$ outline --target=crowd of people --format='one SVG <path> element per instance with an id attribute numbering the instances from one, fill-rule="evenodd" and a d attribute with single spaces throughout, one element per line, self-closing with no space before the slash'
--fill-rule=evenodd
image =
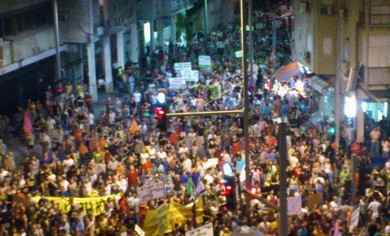
<path id="1" fill-rule="evenodd" d="M 107 98 L 102 114 L 95 114 L 91 96 L 83 84 L 73 88 L 70 82 L 66 84 L 61 99 L 50 86 L 45 94 L 45 102 L 29 101 L 28 106 L 15 115 L 15 132 L 21 132 L 28 150 L 18 166 L 13 153 L 0 139 L 0 235 L 133 235 L 135 224 L 147 229 L 143 222 L 147 211 L 167 202 L 175 202 L 185 205 L 194 201 L 194 197 L 185 190 L 190 180 L 196 187 L 201 181 L 206 190 L 203 196 L 203 222 L 189 221 L 175 226 L 167 235 L 182 235 L 196 226 L 212 221 L 214 235 L 228 235 L 239 230 L 241 225 L 250 225 L 266 235 L 278 235 L 278 213 L 261 202 L 243 195 L 243 205 L 232 211 L 227 209 L 221 166 L 229 162 L 239 175 L 249 164 L 251 182 L 259 194 L 273 204 L 278 204 L 279 172 L 285 170 L 288 176 L 288 195 L 302 197 L 302 208 L 300 214 L 289 217 L 289 235 L 313 235 L 348 234 L 352 212 L 360 206 L 360 223 L 352 232 L 357 235 L 377 235 L 390 232 L 389 187 L 390 161 L 381 169 L 375 168 L 369 176 L 364 171 L 370 160 L 370 153 L 364 145 L 351 140 L 336 152 L 333 134 L 328 132 L 332 124 L 327 116 L 319 122 L 312 121 L 311 115 L 315 110 L 310 88 L 304 76 L 282 83 L 271 78 L 275 67 L 270 48 L 272 23 L 268 13 L 257 11 L 253 20 L 262 29 L 254 31 L 256 54 L 249 88 L 250 108 L 249 148 L 250 163 L 245 163 L 243 119 L 241 115 L 230 115 L 201 117 L 195 116 L 169 118 L 167 130 L 160 130 L 153 115 L 159 89 L 166 91 L 171 111 L 209 111 L 243 108 L 243 78 L 241 72 L 241 59 L 234 54 L 240 47 L 239 28 L 233 24 L 222 26 L 207 35 L 199 34 L 185 47 L 175 48 L 173 53 L 162 49 L 156 60 L 157 66 L 141 79 L 140 70 L 132 66 L 118 72 L 120 98 Z M 188 90 L 170 91 L 168 79 L 177 73 L 173 69 L 173 63 L 190 61 L 196 70 L 198 55 L 209 55 L 212 59 L 211 71 L 200 71 L 200 81 L 189 85 Z M 118 195 L 104 203 L 104 212 L 97 217 L 70 199 L 78 197 L 105 196 Z M 288 121 L 287 147 L 289 164 L 287 170 L 278 168 L 278 146 L 279 118 Z M 388 124 L 370 131 L 370 151 L 389 156 L 389 141 L 382 135 Z M 278 32 L 279 63 L 290 61 L 290 47 L 288 37 L 289 21 L 284 18 Z M 140 201 L 137 189 L 154 183 L 164 183 L 165 197 L 145 202 Z M 53 202 L 44 197 L 69 197 L 69 212 L 64 212 Z M 358 184 L 356 203 L 352 201 L 351 184 L 354 178 Z M 343 121 L 342 140 L 348 138 L 348 121 Z M 207 160 L 218 158 L 218 164 L 205 168 Z M 250 203 L 250 221 L 242 207 Z M 354 160 L 358 168 L 358 172 L 351 172 Z M 313 195 L 317 196 L 314 205 L 310 200 Z M 37 202 L 31 200 L 37 196 L 42 198 Z M 279 9 L 275 13 L 281 16 L 284 12 Z"/>

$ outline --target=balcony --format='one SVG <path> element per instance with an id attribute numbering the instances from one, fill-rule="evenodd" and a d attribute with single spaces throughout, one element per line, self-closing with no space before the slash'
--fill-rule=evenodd
<path id="1" fill-rule="evenodd" d="M 27 59 L 42 53 L 50 49 L 54 48 L 55 44 L 54 32 L 52 28 L 45 28 L 43 29 L 39 29 L 22 33 L 15 36 L 9 36 L 0 48 L 0 57 L 3 61 L 2 66 L 6 66 L 11 64 L 17 62 Z"/>

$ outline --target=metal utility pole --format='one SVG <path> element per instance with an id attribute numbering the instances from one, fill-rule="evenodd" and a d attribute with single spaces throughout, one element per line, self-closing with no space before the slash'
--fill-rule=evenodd
<path id="1" fill-rule="evenodd" d="M 273 58 L 272 58 L 274 65 L 274 69 L 276 68 L 277 58 L 276 53 L 277 49 L 276 51 L 277 45 L 277 39 L 276 22 L 276 15 L 273 15 L 272 18 L 272 34 L 273 38 L 272 42 Z"/>
<path id="2" fill-rule="evenodd" d="M 208 32 L 208 0 L 204 0 L 204 10 L 205 18 L 204 16 L 205 22 L 205 34 L 209 33 Z"/>
<path id="3" fill-rule="evenodd" d="M 356 193 L 357 187 L 356 174 L 358 165 L 357 164 L 357 159 L 356 155 L 351 155 L 352 167 L 352 171 L 351 176 L 352 174 L 351 185 L 351 205 L 354 206 L 356 202 Z"/>
<path id="4" fill-rule="evenodd" d="M 250 55 L 249 62 L 250 66 L 249 70 L 250 80 L 251 86 L 254 87 L 253 74 L 254 53 L 253 48 L 253 30 L 252 11 L 252 0 L 248 0 L 248 15 L 249 33 L 249 51 Z"/>
<path id="5" fill-rule="evenodd" d="M 246 13 L 245 0 L 240 0 L 240 6 L 241 28 L 242 64 L 244 83 L 243 98 L 244 96 L 244 133 L 245 155 L 245 160 L 246 182 L 246 186 L 248 190 L 251 183 L 250 176 L 250 169 L 249 146 L 249 110 L 248 87 L 247 61 L 246 33 Z M 248 220 L 248 225 L 250 221 L 250 206 L 247 201 L 246 208 L 246 212 Z"/>
<path id="6" fill-rule="evenodd" d="M 287 134 L 287 124 L 283 122 L 279 124 L 279 138 L 278 142 L 279 150 L 279 185 L 280 207 L 279 216 L 280 220 L 279 223 L 280 235 L 287 236 L 288 232 L 288 226 L 287 203 L 287 174 L 286 170 L 288 165 L 287 162 L 287 142 L 286 138 Z"/>
<path id="7" fill-rule="evenodd" d="M 60 51 L 59 49 L 60 45 L 59 30 L 58 15 L 58 11 L 57 0 L 52 0 L 53 6 L 54 25 L 55 41 L 56 60 L 55 77 L 56 81 L 57 80 L 61 79 L 61 66 Z"/>

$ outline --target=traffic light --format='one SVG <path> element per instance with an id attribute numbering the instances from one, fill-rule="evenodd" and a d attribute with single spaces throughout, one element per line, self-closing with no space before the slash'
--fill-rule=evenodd
<path id="1" fill-rule="evenodd" d="M 336 131 L 334 126 L 330 126 L 327 131 L 329 135 L 334 135 Z"/>
<path id="2" fill-rule="evenodd" d="M 158 121 L 159 120 L 165 119 L 166 115 L 165 109 L 161 107 L 155 107 L 154 110 L 155 117 Z"/>
<path id="3" fill-rule="evenodd" d="M 225 191 L 223 194 L 226 198 L 226 208 L 232 211 L 236 211 L 237 206 L 236 197 L 236 188 L 235 181 L 234 177 L 225 176 L 224 178 L 225 180 Z"/>
<path id="4" fill-rule="evenodd" d="M 256 186 L 251 185 L 249 188 L 249 192 L 252 194 L 258 194 L 258 190 Z"/>
<path id="5" fill-rule="evenodd" d="M 166 112 L 164 108 L 162 107 L 156 107 L 152 110 L 154 110 L 154 117 L 156 118 L 157 122 L 156 127 L 161 131 L 159 132 L 166 133 L 167 131 L 167 125 Z"/>

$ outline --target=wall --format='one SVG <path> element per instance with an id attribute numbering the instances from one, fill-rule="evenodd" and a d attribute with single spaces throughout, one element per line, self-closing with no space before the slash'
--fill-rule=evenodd
<path id="1" fill-rule="evenodd" d="M 17 35 L 18 36 L 6 37 L 12 42 L 6 42 L 3 46 L 4 57 L 3 66 L 8 65 L 31 57 L 46 51 L 53 48 L 55 44 L 54 39 L 54 33 L 52 28 L 46 28 L 37 30 L 25 32 Z"/>
<path id="2" fill-rule="evenodd" d="M 318 74 L 325 75 L 331 75 L 336 74 L 336 42 L 337 22 L 338 18 L 335 4 L 330 6 L 332 6 L 332 15 L 321 15 L 319 11 L 322 4 L 318 4 L 313 4 L 312 10 L 315 11 L 314 16 L 314 39 L 313 37 L 314 44 L 314 52 L 312 53 L 312 57 L 314 60 L 314 66 L 313 71 Z"/>
<path id="3" fill-rule="evenodd" d="M 302 4 L 300 0 L 293 0 L 292 6 L 295 15 L 294 18 L 294 27 L 293 36 L 294 43 L 293 54 L 293 58 L 299 61 L 303 64 L 307 66 L 313 71 L 313 60 L 310 61 L 303 58 L 302 53 L 304 51 L 308 51 L 313 54 L 313 44 L 314 30 L 313 32 L 314 26 L 314 16 L 315 12 L 312 7 L 310 9 L 306 9 Z"/>
<path id="4" fill-rule="evenodd" d="M 18 10 L 37 4 L 45 2 L 47 2 L 50 0 L 1 0 L 0 3 L 0 14 L 1 14 L 12 11 Z"/>
<path id="5" fill-rule="evenodd" d="M 58 0 L 59 17 L 60 37 L 60 41 L 66 43 L 87 43 L 89 39 L 89 35 L 88 34 L 92 32 L 89 22 L 90 17 L 89 12 L 89 0 Z M 100 12 L 99 5 L 97 0 L 92 0 L 94 5 L 93 7 L 94 15 L 94 21 L 96 26 L 100 20 L 97 14 Z"/>

